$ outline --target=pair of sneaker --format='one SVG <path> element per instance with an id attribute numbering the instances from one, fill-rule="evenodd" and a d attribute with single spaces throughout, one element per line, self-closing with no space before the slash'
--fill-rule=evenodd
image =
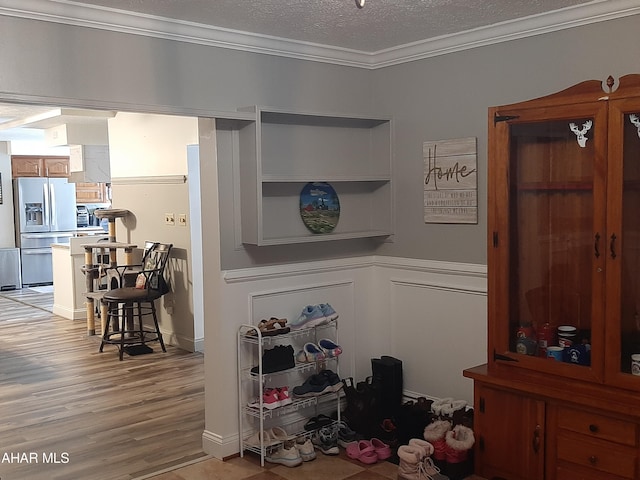
<path id="1" fill-rule="evenodd" d="M 338 314 L 329 303 L 321 303 L 323 304 L 309 305 L 304 308 L 298 318 L 289 323 L 291 329 L 296 329 L 309 328 L 328 323 L 338 318 Z"/>
<path id="2" fill-rule="evenodd" d="M 320 373 L 309 376 L 302 385 L 297 386 L 293 388 L 293 394 L 297 397 L 310 397 L 323 395 L 324 393 L 337 392 L 343 387 L 343 383 L 337 374 L 330 370 L 324 369 Z"/>
<path id="3" fill-rule="evenodd" d="M 313 461 L 316 457 L 315 449 L 311 439 L 302 437 L 298 437 L 294 442 L 286 442 L 279 448 L 273 451 L 267 452 L 265 458 L 266 462 L 280 464 L 292 468 L 298 466 L 304 462 Z"/>
<path id="4" fill-rule="evenodd" d="M 267 409 L 272 410 L 279 407 L 288 405 L 292 403 L 289 393 L 288 386 L 281 386 L 283 387 L 270 388 L 266 388 L 263 390 L 262 401 L 263 407 Z M 260 408 L 260 402 L 259 398 L 249 402 L 249 406 L 255 408 Z"/>
<path id="5" fill-rule="evenodd" d="M 338 429 L 332 425 L 330 426 L 322 427 L 313 434 L 312 441 L 313 445 L 325 455 L 339 455 L 338 440 Z"/>

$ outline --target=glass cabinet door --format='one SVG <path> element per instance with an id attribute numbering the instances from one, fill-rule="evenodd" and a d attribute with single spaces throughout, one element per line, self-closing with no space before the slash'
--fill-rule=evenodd
<path id="1" fill-rule="evenodd" d="M 609 177 L 608 198 L 609 211 L 608 216 L 608 225 L 610 247 L 608 253 L 607 264 L 607 337 L 613 339 L 608 345 L 607 372 L 613 372 L 622 386 L 630 386 L 640 389 L 640 100 L 621 100 L 611 102 L 610 113 Z"/>
<path id="2" fill-rule="evenodd" d="M 500 248 L 508 248 L 505 260 L 508 265 L 501 280 L 504 301 L 508 337 L 503 337 L 508 356 L 521 366 L 577 377 L 601 377 L 604 340 L 601 317 L 604 282 L 605 217 L 606 109 L 601 106 L 583 105 L 576 108 L 546 108 L 542 111 L 517 112 L 508 129 L 508 168 L 506 172 L 508 211 L 500 213 L 506 220 L 507 246 L 499 239 Z M 600 368 L 592 368 L 592 357 L 600 355 Z"/>

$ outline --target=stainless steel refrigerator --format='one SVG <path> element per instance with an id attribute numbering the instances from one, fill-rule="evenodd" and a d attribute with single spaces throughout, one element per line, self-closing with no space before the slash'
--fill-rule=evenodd
<path id="1" fill-rule="evenodd" d="M 22 278 L 22 286 L 46 285 L 53 283 L 53 277 L 51 243 L 67 242 L 77 228 L 76 221 L 76 196 L 74 183 L 68 183 L 67 178 L 38 178 L 18 178 L 13 180 L 16 233 L 16 243 L 20 250 Z"/>

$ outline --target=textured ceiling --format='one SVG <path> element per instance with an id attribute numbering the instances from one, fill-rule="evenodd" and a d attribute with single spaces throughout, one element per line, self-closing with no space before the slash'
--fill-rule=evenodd
<path id="1" fill-rule="evenodd" d="M 358 10 L 354 0 L 101 0 L 84 0 L 79 3 L 202 24 L 228 29 L 368 52 L 375 52 L 423 40 L 464 31 L 587 3 L 599 3 L 606 0 L 368 0 L 363 8 Z"/>

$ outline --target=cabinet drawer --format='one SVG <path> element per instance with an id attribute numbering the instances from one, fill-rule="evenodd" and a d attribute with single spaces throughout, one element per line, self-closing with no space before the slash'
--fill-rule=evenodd
<path id="1" fill-rule="evenodd" d="M 636 446 L 637 442 L 637 424 L 632 423 L 588 412 L 559 407 L 557 421 L 559 428 L 598 438 L 625 445 Z"/>
<path id="2" fill-rule="evenodd" d="M 557 456 L 558 462 L 565 461 L 602 472 L 606 472 L 626 478 L 632 479 L 636 478 L 636 471 L 637 457 L 635 449 L 600 440 L 587 438 L 583 435 L 569 434 L 560 433 L 557 440 Z"/>
<path id="3" fill-rule="evenodd" d="M 555 480 L 603 480 L 603 474 L 595 470 L 584 470 L 579 467 L 575 467 L 559 466 L 556 470 Z M 607 474 L 606 480 L 627 480 L 623 477 L 615 476 Z"/>

